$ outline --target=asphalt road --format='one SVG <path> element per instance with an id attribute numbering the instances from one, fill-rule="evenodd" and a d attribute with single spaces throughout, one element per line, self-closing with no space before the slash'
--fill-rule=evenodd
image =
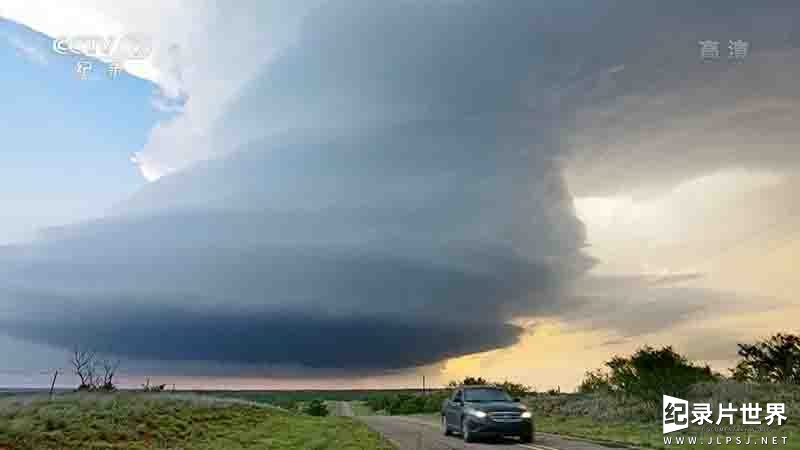
<path id="1" fill-rule="evenodd" d="M 392 441 L 399 450 L 453 450 L 457 449 L 494 450 L 506 449 L 511 450 L 518 450 L 524 448 L 538 450 L 608 450 L 609 446 L 596 444 L 584 441 L 566 439 L 558 436 L 536 432 L 536 441 L 531 444 L 521 444 L 513 438 L 475 443 L 465 443 L 458 435 L 452 436 L 444 436 L 439 425 L 426 418 L 395 416 L 362 416 L 357 418 Z"/>
<path id="2" fill-rule="evenodd" d="M 342 401 L 336 401 L 328 403 L 331 410 L 331 414 L 339 416 L 354 417 L 354 412 L 350 402 Z"/>

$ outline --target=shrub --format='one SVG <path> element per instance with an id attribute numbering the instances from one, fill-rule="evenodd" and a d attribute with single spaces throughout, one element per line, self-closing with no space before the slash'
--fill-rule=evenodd
<path id="1" fill-rule="evenodd" d="M 693 384 L 720 380 L 719 375 L 714 374 L 708 366 L 696 366 L 685 357 L 677 353 L 669 346 L 657 349 L 647 346 L 640 349 L 630 357 L 616 356 L 606 363 L 607 371 L 588 372 L 580 388 L 582 392 L 596 392 L 607 390 L 612 393 L 633 397 L 648 402 L 658 402 L 662 394 L 680 397 L 685 395 Z"/>
<path id="2" fill-rule="evenodd" d="M 460 381 L 455 380 L 448 383 L 448 388 L 452 389 L 462 385 L 466 386 L 471 385 L 492 385 L 504 390 L 513 397 L 520 397 L 520 398 L 536 394 L 532 387 L 520 383 L 516 383 L 506 380 L 502 382 L 491 382 L 481 377 L 473 377 L 469 376 Z"/>
<path id="3" fill-rule="evenodd" d="M 501 388 L 507 392 L 510 396 L 517 398 L 523 398 L 535 394 L 535 393 L 532 387 L 519 383 L 514 383 L 507 380 L 501 383 L 493 383 L 497 386 Z"/>
<path id="4" fill-rule="evenodd" d="M 309 402 L 305 407 L 303 411 L 306 414 L 313 416 L 327 416 L 329 413 L 328 409 L 326 405 L 323 401 L 318 399 L 314 399 Z"/>
<path id="5" fill-rule="evenodd" d="M 482 377 L 475 377 L 467 376 L 461 382 L 455 380 L 450 382 L 447 387 L 453 388 L 457 387 L 461 385 L 486 385 L 490 383 Z"/>
<path id="6" fill-rule="evenodd" d="M 435 391 L 424 394 L 418 394 L 406 393 L 374 395 L 367 398 L 366 403 L 373 411 L 383 411 L 391 415 L 431 413 L 439 412 L 443 401 L 449 395 L 449 391 Z"/>
<path id="7" fill-rule="evenodd" d="M 578 389 L 579 392 L 583 393 L 606 392 L 611 392 L 611 387 L 608 375 L 598 368 L 597 370 L 587 371 Z"/>

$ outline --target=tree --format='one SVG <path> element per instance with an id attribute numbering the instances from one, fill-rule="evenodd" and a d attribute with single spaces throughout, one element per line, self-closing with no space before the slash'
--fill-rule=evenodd
<path id="1" fill-rule="evenodd" d="M 658 401 L 662 395 L 682 396 L 693 383 L 718 380 L 719 376 L 713 373 L 709 366 L 696 366 L 669 346 L 658 349 L 645 346 L 629 357 L 615 356 L 605 364 L 607 371 L 588 372 L 581 386 L 583 392 L 605 389 L 613 393 L 628 395 L 647 401 Z"/>
<path id="2" fill-rule="evenodd" d="M 474 377 L 468 376 L 463 379 L 463 381 L 459 381 L 455 380 L 449 382 L 448 387 L 453 388 L 463 385 L 487 385 L 490 383 L 482 377 Z"/>
<path id="3" fill-rule="evenodd" d="M 450 389 L 454 389 L 460 386 L 477 385 L 490 385 L 495 386 L 504 390 L 513 397 L 525 397 L 534 393 L 533 388 L 524 384 L 516 383 L 507 380 L 500 383 L 487 381 L 487 380 L 481 377 L 475 377 L 467 376 L 462 381 L 454 380 L 449 382 L 447 387 Z"/>
<path id="4" fill-rule="evenodd" d="M 79 377 L 80 383 L 78 390 L 91 390 L 94 385 L 94 379 L 95 353 L 91 351 L 76 348 L 72 353 L 70 361 L 75 375 Z"/>
<path id="5" fill-rule="evenodd" d="M 103 390 L 108 391 L 112 391 L 116 390 L 116 386 L 113 384 L 113 380 L 116 374 L 116 372 L 120 364 L 120 360 L 113 360 L 108 357 L 104 357 L 101 362 L 101 367 L 103 371 L 102 385 L 98 386 Z"/>
<path id="6" fill-rule="evenodd" d="M 73 371 L 80 381 L 79 390 L 86 390 L 93 391 L 97 390 L 108 391 L 114 391 L 116 388 L 113 382 L 117 370 L 120 364 L 120 360 L 113 360 L 108 357 L 99 357 L 97 353 L 91 350 L 82 349 L 78 348 L 73 351 L 70 361 Z"/>
<path id="7" fill-rule="evenodd" d="M 587 371 L 584 376 L 584 378 L 577 390 L 582 393 L 603 392 L 611 392 L 611 387 L 608 375 L 598 368 L 597 370 Z"/>
<path id="8" fill-rule="evenodd" d="M 496 385 L 501 388 L 514 398 L 523 398 L 535 393 L 532 387 L 519 383 L 515 383 L 507 380 L 500 383 Z"/>
<path id="9" fill-rule="evenodd" d="M 800 384 L 800 337 L 796 335 L 778 333 L 768 339 L 751 344 L 738 344 L 738 355 L 743 358 L 731 372 L 734 379 L 741 382 L 764 382 Z"/>
<path id="10" fill-rule="evenodd" d="M 328 409 L 326 405 L 323 401 L 318 399 L 314 399 L 307 404 L 304 409 L 304 413 L 309 415 L 316 416 L 327 416 L 329 413 Z"/>

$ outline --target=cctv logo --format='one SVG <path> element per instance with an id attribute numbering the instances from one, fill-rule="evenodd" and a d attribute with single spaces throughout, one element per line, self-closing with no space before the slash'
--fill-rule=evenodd
<path id="1" fill-rule="evenodd" d="M 663 398 L 663 434 L 671 433 L 680 430 L 689 428 L 689 408 L 688 401 L 677 398 L 664 395 Z"/>
<path id="2" fill-rule="evenodd" d="M 87 35 L 64 36 L 53 40 L 52 47 L 55 52 L 63 55 L 74 54 L 100 58 L 108 60 L 119 61 L 138 59 L 145 59 L 151 55 L 153 49 L 152 42 L 148 37 L 138 34 L 129 33 L 118 37 L 114 36 Z"/>

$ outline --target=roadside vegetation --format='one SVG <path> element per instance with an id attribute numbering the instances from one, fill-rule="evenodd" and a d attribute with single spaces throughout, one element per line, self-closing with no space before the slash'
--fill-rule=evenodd
<path id="1" fill-rule="evenodd" d="M 7 449 L 197 449 L 204 450 L 269 449 L 391 450 L 392 446 L 365 426 L 348 418 L 338 417 L 315 417 L 310 415 L 290 413 L 277 408 L 191 395 L 119 393 L 80 393 L 59 395 L 49 402 L 47 397 L 27 396 L 8 397 L 0 400 L 0 448 Z"/>
<path id="2" fill-rule="evenodd" d="M 577 394 L 537 395 L 528 398 L 528 405 L 534 412 L 538 430 L 566 435 L 624 443 L 653 448 L 671 448 L 664 444 L 661 422 L 661 395 L 668 395 L 685 399 L 692 403 L 710 403 L 714 412 L 719 404 L 740 406 L 744 403 L 760 403 L 763 409 L 767 403 L 785 403 L 787 420 L 783 425 L 770 427 L 768 433 L 750 433 L 702 434 L 692 431 L 696 426 L 670 436 L 695 436 L 700 439 L 733 437 L 750 438 L 759 441 L 762 436 L 787 436 L 786 449 L 800 449 L 800 345 L 800 339 L 792 335 L 779 334 L 754 344 L 739 344 L 739 354 L 742 359 L 728 376 L 711 372 L 710 367 L 697 365 L 668 347 L 657 349 L 645 347 L 628 357 L 616 356 L 606 363 L 604 368 L 588 372 Z M 733 443 L 713 446 L 723 449 L 739 448 Z M 734 423 L 741 424 L 741 416 L 738 412 Z"/>
<path id="3" fill-rule="evenodd" d="M 713 372 L 708 366 L 696 364 L 670 347 L 654 348 L 645 346 L 629 356 L 616 356 L 606 362 L 603 368 L 587 372 L 577 393 L 562 393 L 558 390 L 536 392 L 524 386 L 505 383 L 506 390 L 513 396 L 522 398 L 534 414 L 537 430 L 568 436 L 657 449 L 679 448 L 708 448 L 708 438 L 715 438 L 713 447 L 728 450 L 742 447 L 735 444 L 735 438 L 752 439 L 751 447 L 761 448 L 760 440 L 762 436 L 788 437 L 786 445 L 779 439 L 780 448 L 800 450 L 800 337 L 788 334 L 777 334 L 767 339 L 751 344 L 739 344 L 740 363 L 727 375 Z M 710 403 L 714 412 L 719 404 L 740 406 L 745 403 L 759 403 L 763 409 L 767 403 L 785 403 L 787 421 L 780 426 L 768 427 L 767 433 L 752 433 L 702 434 L 695 424 L 684 432 L 672 433 L 668 436 L 696 437 L 706 443 L 693 446 L 686 443 L 665 445 L 662 430 L 662 394 L 678 397 L 693 403 Z M 449 383 L 448 389 L 421 395 L 402 394 L 375 396 L 363 404 L 364 413 L 405 414 L 421 414 L 433 424 L 438 423 L 441 402 L 455 386 L 462 384 L 496 384 L 479 377 L 468 377 L 462 381 Z M 741 414 L 736 412 L 734 423 L 741 428 Z M 726 444 L 725 437 L 734 437 L 734 442 Z M 762 422 L 766 415 L 765 408 L 761 415 Z M 719 435 L 722 445 L 715 443 Z"/>
<path id="4" fill-rule="evenodd" d="M 604 364 L 606 368 L 588 372 L 578 390 L 584 393 L 599 392 L 622 398 L 635 400 L 639 404 L 651 411 L 650 416 L 657 416 L 661 408 L 656 408 L 664 394 L 679 397 L 685 396 L 693 385 L 718 381 L 723 377 L 719 374 L 713 373 L 709 366 L 698 366 L 669 347 L 657 349 L 645 346 L 629 357 L 616 356 Z"/>
<path id="5" fill-rule="evenodd" d="M 438 412 L 441 408 L 442 402 L 448 395 L 448 391 L 434 391 L 424 395 L 420 393 L 414 394 L 408 393 L 375 395 L 368 398 L 364 404 L 368 408 L 375 413 L 391 415 L 406 415 Z"/>
<path id="6" fill-rule="evenodd" d="M 446 389 L 437 389 L 424 392 L 390 393 L 375 394 L 368 397 L 364 404 L 368 408 L 374 413 L 392 415 L 405 415 L 439 413 L 443 402 L 450 394 L 454 388 L 460 385 L 494 385 L 504 389 L 513 397 L 523 398 L 535 393 L 531 387 L 509 381 L 497 382 L 492 382 L 480 377 L 467 377 L 460 381 L 451 381 Z"/>
<path id="7" fill-rule="evenodd" d="M 577 394 L 541 395 L 529 399 L 528 404 L 533 411 L 538 431 L 547 432 L 604 441 L 617 442 L 658 449 L 677 447 L 664 444 L 662 431 L 661 418 L 653 418 L 653 406 L 633 398 L 627 398 L 600 393 L 575 393 Z M 746 438 L 750 436 L 755 442 L 762 436 L 788 436 L 787 444 L 779 447 L 793 450 L 800 449 L 800 427 L 797 420 L 800 415 L 800 386 L 793 385 L 743 384 L 728 379 L 719 382 L 699 384 L 691 387 L 684 398 L 692 403 L 698 402 L 711 403 L 713 411 L 719 403 L 726 405 L 730 402 L 738 407 L 743 403 L 760 403 L 763 409 L 766 403 L 785 402 L 788 420 L 779 427 L 773 426 L 770 433 L 738 433 L 716 434 L 693 432 L 694 425 L 685 432 L 673 433 L 669 436 L 695 436 L 707 443 L 696 447 L 708 447 L 707 441 L 711 437 L 720 436 L 723 443 L 726 436 Z M 714 445 L 715 448 L 730 449 L 741 447 L 732 444 Z M 735 423 L 741 423 L 738 412 L 735 417 Z M 660 404 L 655 407 L 658 412 Z M 728 425 L 726 420 L 722 426 Z"/>
<path id="8" fill-rule="evenodd" d="M 400 389 L 396 390 L 296 390 L 292 391 L 284 390 L 248 390 L 232 391 L 198 390 L 192 392 L 202 395 L 246 400 L 261 403 L 273 404 L 279 406 L 305 403 L 317 399 L 332 401 L 366 401 L 370 396 L 388 394 L 411 393 L 420 391 L 413 389 Z"/>
<path id="9" fill-rule="evenodd" d="M 308 415 L 312 416 L 323 417 L 329 415 L 329 411 L 327 405 L 321 399 L 315 399 L 304 405 L 303 412 Z"/>

